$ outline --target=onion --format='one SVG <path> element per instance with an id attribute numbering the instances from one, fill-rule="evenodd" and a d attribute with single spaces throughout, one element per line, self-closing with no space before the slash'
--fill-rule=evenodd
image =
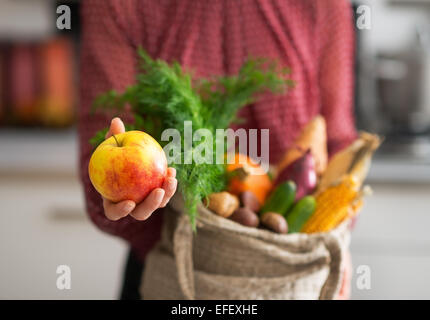
<path id="1" fill-rule="evenodd" d="M 303 156 L 296 160 L 292 163 L 286 168 L 280 172 L 275 182 L 275 186 L 282 182 L 290 180 L 295 182 L 297 186 L 296 196 L 295 199 L 296 201 L 307 195 L 312 193 L 314 191 L 317 184 L 317 177 L 315 160 L 309 149 Z"/>

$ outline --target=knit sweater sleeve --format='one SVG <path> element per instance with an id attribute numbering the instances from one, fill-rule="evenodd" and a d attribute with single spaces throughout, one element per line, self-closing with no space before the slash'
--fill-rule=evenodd
<path id="1" fill-rule="evenodd" d="M 121 237 L 130 242 L 133 247 L 139 248 L 139 253 L 145 252 L 141 248 L 145 242 L 152 243 L 159 235 L 158 228 L 150 228 L 154 223 L 159 224 L 160 217 L 156 215 L 147 221 L 143 222 L 137 221 L 130 217 L 126 217 L 115 222 L 108 220 L 104 214 L 101 197 L 92 186 L 88 174 L 88 162 L 93 150 L 88 141 L 97 131 L 108 126 L 111 118 L 116 115 L 105 112 L 92 113 L 91 108 L 94 98 L 99 94 L 110 89 L 121 90 L 134 82 L 136 70 L 136 45 L 131 39 L 139 39 L 136 35 L 130 36 L 128 30 L 136 31 L 132 27 L 135 19 L 132 9 L 135 5 L 134 1 L 121 1 L 121 9 L 118 1 L 105 1 L 83 1 L 81 14 L 83 22 L 80 77 L 81 87 L 81 98 L 79 112 L 80 171 L 81 178 L 84 188 L 87 211 L 92 221 L 102 230 L 111 234 Z M 120 115 L 126 122 L 131 120 L 131 115 L 126 113 Z"/>
<path id="2" fill-rule="evenodd" d="M 325 117 L 327 122 L 328 143 L 329 153 L 332 154 L 343 148 L 353 140 L 357 136 L 354 121 L 354 46 L 354 29 L 352 9 L 348 1 L 344 0 L 330 0 L 326 1 L 316 1 L 319 5 L 318 9 L 320 52 L 320 58 L 319 79 L 321 91 L 321 107 L 322 113 Z"/>

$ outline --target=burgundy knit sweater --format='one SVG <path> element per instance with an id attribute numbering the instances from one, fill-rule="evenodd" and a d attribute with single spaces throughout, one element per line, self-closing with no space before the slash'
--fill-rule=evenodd
<path id="1" fill-rule="evenodd" d="M 82 16 L 83 24 L 81 66 L 81 102 L 79 114 L 80 161 L 88 214 L 94 223 L 102 230 L 127 240 L 142 259 L 159 238 L 162 215 L 159 209 L 148 221 L 140 222 L 128 217 L 115 222 L 110 221 L 105 217 L 100 196 L 91 185 L 88 175 L 88 163 L 92 150 L 88 142 L 96 131 L 109 125 L 111 114 L 90 114 L 92 100 L 99 94 L 110 89 L 121 90 L 134 82 L 136 71 L 136 48 L 141 45 L 151 56 L 171 61 L 176 60 L 199 76 L 236 73 L 248 55 L 276 58 L 284 65 L 291 68 L 296 87 L 284 96 L 265 96 L 261 101 L 244 109 L 241 114 L 246 119 L 245 128 L 270 129 L 270 160 L 273 164 L 279 159 L 305 124 L 317 114 L 323 114 L 327 122 L 329 152 L 334 152 L 348 143 L 356 136 L 353 117 L 353 63 L 354 41 L 352 13 L 348 0 L 132 0 L 82 1 Z M 132 119 L 128 113 L 121 117 L 126 121 Z"/>

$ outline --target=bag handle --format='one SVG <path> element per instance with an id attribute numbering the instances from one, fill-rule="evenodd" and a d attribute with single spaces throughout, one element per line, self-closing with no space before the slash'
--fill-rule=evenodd
<path id="1" fill-rule="evenodd" d="M 330 256 L 329 273 L 321 291 L 320 296 L 321 300 L 330 300 L 335 298 L 335 296 L 339 291 L 341 283 L 342 263 L 343 258 L 342 253 L 342 249 L 341 242 L 337 233 L 329 233 L 322 236 L 322 241 L 324 242 L 325 246 L 329 252 Z"/>
<path id="2" fill-rule="evenodd" d="M 192 249 L 193 232 L 188 218 L 184 213 L 180 213 L 177 221 L 177 225 L 174 231 L 173 238 L 173 248 L 177 270 L 178 281 L 181 289 L 186 299 L 191 300 L 195 300 L 194 268 L 193 264 Z"/>

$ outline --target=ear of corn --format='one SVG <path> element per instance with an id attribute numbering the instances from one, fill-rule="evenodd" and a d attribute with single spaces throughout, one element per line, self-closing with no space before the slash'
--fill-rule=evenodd
<path id="1" fill-rule="evenodd" d="M 317 203 L 316 210 L 303 227 L 301 231 L 307 233 L 326 232 L 336 227 L 349 216 L 354 214 L 354 211 L 358 210 L 360 206 L 358 201 L 356 206 L 352 205 L 357 198 L 358 192 L 359 182 L 355 179 L 353 175 L 347 175 L 339 184 L 328 188 L 323 192 L 318 195 L 316 199 Z"/>
<path id="2" fill-rule="evenodd" d="M 361 185 L 366 177 L 370 167 L 371 159 L 372 155 L 382 142 L 382 138 L 376 135 L 365 132 L 361 132 L 358 139 L 348 146 L 334 155 L 329 162 L 327 167 L 320 180 L 318 186 L 317 194 L 321 193 L 333 184 L 341 180 L 343 176 L 352 174 L 357 177 L 359 185 Z"/>

